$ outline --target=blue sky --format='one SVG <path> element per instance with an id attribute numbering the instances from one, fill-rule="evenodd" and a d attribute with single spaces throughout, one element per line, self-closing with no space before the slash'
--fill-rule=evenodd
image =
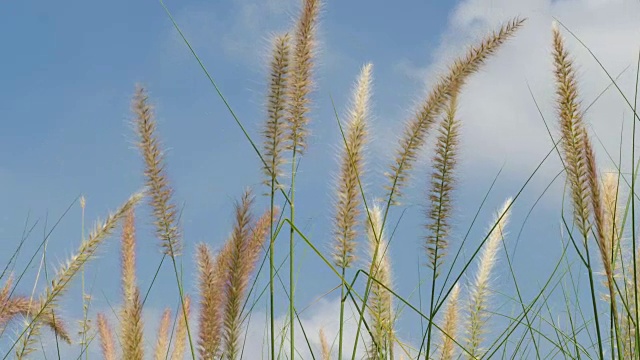
<path id="1" fill-rule="evenodd" d="M 135 82 L 145 83 L 156 108 L 160 135 L 167 148 L 168 172 L 179 203 L 184 204 L 185 282 L 194 291 L 193 246 L 203 240 L 217 248 L 230 232 L 233 203 L 249 185 L 258 196 L 258 210 L 265 206 L 259 161 L 157 2 L 110 1 L 106 2 L 69 1 L 62 3 L 39 1 L 4 2 L 0 12 L 0 41 L 3 61 L 0 70 L 0 180 L 2 208 L 0 212 L 0 265 L 5 263 L 20 239 L 25 223 L 37 224 L 18 260 L 18 269 L 24 267 L 43 235 L 80 193 L 87 197 L 87 228 L 144 184 L 129 109 Z M 612 73 L 617 74 L 634 61 L 640 27 L 638 2 L 619 0 L 606 3 L 594 0 L 529 0 L 518 2 L 482 0 L 424 2 L 416 0 L 393 3 L 380 0 L 325 3 L 319 35 L 320 45 L 309 151 L 302 163 L 298 183 L 299 219 L 313 242 L 326 252 L 329 248 L 333 177 L 337 170 L 339 134 L 331 106 L 331 96 L 342 114 L 359 67 L 370 60 L 374 65 L 373 115 L 367 184 L 370 197 L 381 196 L 382 177 L 404 123 L 431 82 L 466 45 L 515 15 L 530 17 L 527 27 L 472 79 L 461 98 L 463 128 L 459 183 L 454 217 L 457 236 L 463 237 L 493 178 L 504 164 L 504 170 L 471 232 L 472 241 L 480 241 L 494 210 L 509 196 L 514 195 L 552 145 L 526 87 L 529 83 L 547 119 L 553 121 L 549 28 L 555 15 L 588 43 Z M 231 1 L 167 1 L 171 11 L 236 112 L 257 140 L 263 118 L 268 40 L 273 33 L 288 29 L 298 2 L 291 0 L 235 0 Z M 408 210 L 390 247 L 398 291 L 409 295 L 416 283 L 422 243 L 422 217 L 429 153 L 426 148 L 402 208 L 395 208 L 390 221 L 396 222 L 404 208 Z M 536 208 L 520 240 L 514 260 L 516 275 L 533 284 L 544 280 L 544 273 L 528 271 L 534 265 L 548 270 L 559 251 L 561 180 Z M 117 234 L 100 252 L 100 257 L 89 265 L 88 276 L 95 283 L 94 308 L 104 312 L 119 302 Z M 610 91 L 590 111 L 594 132 L 601 136 L 606 149 L 614 152 L 626 110 L 618 95 Z M 307 247 L 299 246 L 300 262 L 299 305 L 305 307 L 337 283 Z M 48 253 L 49 266 L 56 266 L 77 248 L 80 238 L 80 209 L 76 203 L 51 236 Z M 146 288 L 161 257 L 145 206 L 138 211 L 139 276 L 142 287 Z M 514 239 L 535 199 L 561 168 L 555 157 L 545 165 L 514 208 L 511 232 Z M 605 75 L 574 39 L 568 41 L 580 65 L 584 103 L 589 103 L 608 83 Z M 176 302 L 162 293 L 174 290 L 172 274 L 167 266 L 150 298 L 150 314 Z M 308 313 L 320 327 L 338 294 L 330 294 Z M 79 287 L 76 282 L 62 303 L 71 305 L 62 312 L 71 319 L 78 318 Z M 28 294 L 37 269 L 37 263 L 19 289 Z M 413 320 L 400 323 L 400 336 L 407 336 L 416 325 Z M 509 292 L 510 275 L 501 273 L 500 291 Z M 629 91 L 633 76 L 629 70 L 620 84 Z M 602 170 L 609 165 L 602 151 Z"/>

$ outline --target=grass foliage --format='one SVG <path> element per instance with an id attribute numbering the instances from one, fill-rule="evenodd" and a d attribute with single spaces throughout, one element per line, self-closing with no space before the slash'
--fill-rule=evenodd
<path id="1" fill-rule="evenodd" d="M 635 163 L 630 179 L 617 170 L 605 172 L 599 168 L 581 97 L 573 59 L 564 37 L 569 31 L 554 22 L 549 56 L 555 79 L 556 134 L 550 134 L 557 146 L 548 153 L 560 156 L 564 169 L 567 211 L 563 211 L 558 261 L 545 280 L 535 286 L 535 295 L 524 299 L 508 253 L 510 218 L 526 185 L 496 209 L 483 237 L 473 246 L 464 243 L 451 225 L 456 203 L 461 118 L 457 111 L 466 82 L 526 26 L 526 19 L 514 18 L 462 52 L 436 80 L 405 123 L 390 162 L 384 168 L 385 187 L 376 191 L 362 186 L 376 169 L 367 162 L 374 78 L 374 65 L 366 63 L 355 77 L 346 116 L 334 118 L 341 139 L 334 188 L 331 229 L 324 245 L 308 238 L 296 218 L 297 209 L 312 205 L 296 200 L 296 182 L 301 160 L 314 148 L 307 140 L 313 113 L 318 30 L 322 6 L 321 0 L 304 0 L 290 31 L 273 36 L 261 134 L 250 135 L 187 40 L 183 38 L 261 162 L 262 188 L 245 191 L 234 207 L 228 240 L 216 251 L 207 243 L 196 244 L 196 254 L 185 254 L 177 206 L 152 105 L 143 86 L 136 87 L 132 107 L 145 187 L 95 226 L 68 261 L 60 266 L 42 292 L 31 296 L 14 292 L 23 275 L 4 270 L 0 277 L 0 335 L 10 347 L 2 350 L 4 358 L 27 359 L 41 353 L 40 342 L 44 330 L 54 333 L 56 341 L 73 343 L 87 359 L 89 346 L 97 348 L 104 359 L 243 359 L 251 313 L 266 303 L 267 325 L 262 342 L 266 359 L 293 359 L 308 351 L 319 359 L 374 359 L 597 358 L 631 359 L 640 357 L 639 275 L 635 229 Z M 59 310 L 71 281 L 82 276 L 84 305 L 90 298 L 84 288 L 84 269 L 116 228 L 121 227 L 121 291 L 116 320 L 104 313 L 90 314 L 86 305 L 78 337 L 71 333 Z M 419 305 L 414 295 L 396 292 L 391 251 L 402 243 L 391 241 L 394 231 L 389 214 L 402 212 L 405 192 L 418 161 L 428 161 L 430 176 L 421 182 L 427 196 L 420 200 L 425 210 L 421 233 L 423 280 L 414 287 L 421 295 Z M 295 249 L 309 250 L 333 273 L 334 291 L 340 294 L 339 328 L 310 335 L 299 315 L 301 307 L 296 301 L 296 269 L 306 264 L 295 255 Z M 149 289 L 140 289 L 135 270 L 138 256 L 159 256 L 161 265 L 172 268 L 180 297 L 179 307 L 164 310 L 154 335 L 144 324 L 143 311 Z M 136 207 L 147 203 L 161 254 L 136 253 Z M 499 268 L 514 280 L 515 294 L 499 294 L 501 285 L 492 280 Z M 398 320 L 420 326 L 420 336 L 403 340 Z M 579 287 L 574 281 L 575 268 L 567 265 L 575 260 L 580 271 L 588 275 L 588 286 Z M 553 309 L 548 298 L 561 294 L 567 309 Z M 183 274 L 182 261 L 196 261 L 197 274 Z M 257 207 L 253 191 L 269 199 L 267 208 Z M 188 294 L 184 278 L 195 278 L 196 291 Z M 288 254 L 276 254 L 276 244 L 287 243 Z M 510 308 L 496 306 L 498 296 L 507 299 Z M 286 322 L 276 320 L 282 308 L 286 308 Z M 430 156 L 422 158 L 427 144 L 433 145 Z M 635 105 L 627 102 L 634 113 L 633 130 L 635 135 Z M 150 336 L 154 339 L 152 349 L 145 343 Z"/>

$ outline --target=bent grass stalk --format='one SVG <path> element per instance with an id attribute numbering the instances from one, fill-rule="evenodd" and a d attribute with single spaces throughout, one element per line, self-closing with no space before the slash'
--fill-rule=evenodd
<path id="1" fill-rule="evenodd" d="M 387 186 L 388 195 L 382 223 L 384 228 L 391 205 L 397 204 L 397 198 L 401 195 L 401 191 L 408 180 L 407 173 L 413 166 L 417 158 L 418 151 L 424 144 L 426 136 L 432 125 L 436 116 L 441 113 L 452 91 L 461 87 L 469 76 L 476 72 L 497 49 L 512 36 L 524 23 L 525 19 L 515 18 L 475 46 L 471 47 L 464 56 L 454 61 L 454 65 L 450 67 L 448 74 L 440 78 L 425 100 L 421 105 L 414 118 L 407 123 L 396 154 L 394 163 L 390 167 L 391 171 L 386 174 L 391 184 Z M 365 289 L 363 304 L 367 304 L 371 283 L 368 277 Z M 356 334 L 360 332 L 363 319 L 362 314 L 359 318 Z M 355 359 L 358 340 L 357 336 L 352 353 L 352 359 Z M 429 338 L 427 342 L 427 355 L 429 352 L 431 342 Z M 377 257 L 377 249 L 373 257 L 374 264 Z M 433 319 L 428 319 L 430 325 Z"/>
<path id="2" fill-rule="evenodd" d="M 346 128 L 346 142 L 340 156 L 340 170 L 336 188 L 337 196 L 334 223 L 334 239 L 333 252 L 334 264 L 341 269 L 343 278 L 354 260 L 355 242 L 357 235 L 356 226 L 359 221 L 362 203 L 359 192 L 359 178 L 364 172 L 363 149 L 367 141 L 367 125 L 369 109 L 372 65 L 367 63 L 362 69 L 354 89 L 351 108 L 348 114 L 348 122 Z M 344 318 L 344 301 L 340 302 L 338 358 L 342 358 Z M 345 286 L 341 282 L 341 299 L 344 298 Z"/>
<path id="3" fill-rule="evenodd" d="M 183 317 L 186 323 L 186 328 L 192 359 L 195 360 L 195 353 L 185 305 L 185 296 L 176 261 L 181 249 L 180 233 L 177 224 L 177 207 L 172 202 L 173 191 L 169 185 L 165 171 L 164 155 L 161 149 L 159 140 L 156 136 L 156 123 L 152 108 L 148 102 L 148 97 L 144 88 L 138 84 L 132 105 L 133 111 L 136 117 L 134 121 L 139 139 L 138 145 L 144 159 L 146 184 L 149 188 L 150 204 L 155 218 L 156 234 L 161 243 L 163 253 L 171 258 L 174 272 L 179 292 Z"/>
<path id="4" fill-rule="evenodd" d="M 316 43 L 317 23 L 321 4 L 321 0 L 304 0 L 302 10 L 295 29 L 295 42 L 292 57 L 291 81 L 288 94 L 289 98 L 287 113 L 287 131 L 286 138 L 291 151 L 291 180 L 289 209 L 291 222 L 295 225 L 295 185 L 297 156 L 303 154 L 306 147 L 307 128 L 309 120 L 308 116 L 310 101 L 310 96 L 313 86 L 313 80 L 312 76 Z M 289 320 L 290 342 L 290 359 L 293 360 L 295 356 L 295 329 L 294 325 L 295 301 L 295 285 L 294 272 L 295 258 L 294 254 L 295 242 L 295 234 L 292 227 L 290 231 L 289 254 Z M 271 330 L 272 360 L 275 360 L 274 351 L 273 300 L 271 306 Z"/>

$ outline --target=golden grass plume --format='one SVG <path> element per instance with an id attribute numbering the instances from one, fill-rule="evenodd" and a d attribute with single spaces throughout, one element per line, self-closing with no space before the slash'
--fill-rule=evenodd
<path id="1" fill-rule="evenodd" d="M 158 330 L 157 339 L 154 350 L 154 360 L 166 360 L 168 356 L 169 350 L 169 331 L 171 319 L 171 311 L 168 307 L 167 309 L 165 309 L 161 318 L 160 325 Z"/>
<path id="2" fill-rule="evenodd" d="M 149 103 L 146 90 L 138 84 L 133 101 L 132 109 L 135 115 L 135 124 L 139 139 L 138 145 L 144 159 L 146 184 L 149 190 L 150 204 L 155 218 L 156 232 L 166 255 L 174 257 L 180 254 L 181 246 L 180 233 L 177 224 L 177 208 L 172 202 L 173 190 L 169 185 L 165 169 L 164 156 L 156 131 L 157 126 L 152 107 Z"/>
<path id="3" fill-rule="evenodd" d="M 308 116 L 310 100 L 309 96 L 313 87 L 313 80 L 312 76 L 316 43 L 317 24 L 321 5 L 321 0 L 304 0 L 300 16 L 295 27 L 291 69 L 291 77 L 289 89 L 288 126 L 287 139 L 291 148 L 300 153 L 304 152 L 306 146 L 307 128 L 309 120 Z"/>
<path id="4" fill-rule="evenodd" d="M 100 341 L 100 346 L 102 354 L 104 360 L 117 360 L 116 353 L 115 340 L 113 334 L 113 332 L 107 320 L 105 315 L 100 313 L 97 317 L 98 333 Z"/>
<path id="5" fill-rule="evenodd" d="M 364 159 L 363 152 L 367 141 L 369 110 L 370 105 L 372 73 L 372 64 L 368 63 L 363 66 L 354 88 L 352 103 L 348 113 L 348 120 L 344 136 L 346 141 L 343 145 L 340 157 L 340 171 L 337 186 L 337 196 L 334 223 L 334 236 L 333 257 L 335 265 L 341 268 L 348 268 L 354 260 L 355 242 L 357 235 L 356 226 L 359 222 L 362 204 L 359 179 L 364 174 Z"/>
<path id="6" fill-rule="evenodd" d="M 441 360 L 450 360 L 454 359 L 456 349 L 454 341 L 457 336 L 459 324 L 460 308 L 459 298 L 460 292 L 460 287 L 457 283 L 453 288 L 447 300 L 447 304 L 444 315 L 442 330 L 443 331 L 440 346 L 440 354 L 438 358 Z"/>
<path id="7" fill-rule="evenodd" d="M 499 246 L 504 239 L 506 226 L 510 216 L 510 207 L 513 199 L 509 198 L 505 202 L 492 223 L 493 228 L 486 241 L 478 262 L 478 267 L 474 281 L 469 291 L 469 300 L 466 327 L 466 344 L 465 349 L 469 352 L 465 355 L 472 359 L 481 356 L 482 351 L 481 346 L 486 329 L 485 325 L 488 315 L 487 309 L 489 298 L 491 292 L 489 285 L 491 274 L 497 259 L 497 255 Z"/>
<path id="8" fill-rule="evenodd" d="M 263 169 L 267 178 L 264 182 L 269 186 L 277 180 L 282 174 L 281 168 L 284 163 L 284 159 L 283 154 L 285 146 L 285 114 L 288 103 L 288 91 L 290 71 L 289 61 L 290 53 L 289 45 L 290 41 L 290 37 L 288 33 L 282 35 L 276 36 L 273 42 L 273 52 L 270 67 L 270 81 L 267 105 L 267 111 L 268 115 L 266 123 L 262 133 L 264 140 L 264 152 L 266 165 Z"/>
<path id="9" fill-rule="evenodd" d="M 450 229 L 449 219 L 452 211 L 452 193 L 455 181 L 454 172 L 457 159 L 459 136 L 459 122 L 456 116 L 457 102 L 457 93 L 451 96 L 446 113 L 439 125 L 435 148 L 435 153 L 432 160 L 432 171 L 428 196 L 429 200 L 429 207 L 427 211 L 428 222 L 427 227 L 429 233 L 426 240 L 426 248 L 430 266 L 434 271 L 436 278 L 439 272 L 440 259 L 445 256 L 448 245 L 448 240 Z"/>
<path id="10" fill-rule="evenodd" d="M 369 254 L 373 263 L 371 276 L 375 279 L 371 286 L 371 295 L 368 305 L 368 311 L 370 319 L 370 327 L 373 338 L 368 347 L 368 355 L 370 359 L 377 359 L 381 356 L 392 356 L 395 335 L 394 328 L 394 319 L 392 295 L 388 289 L 393 288 L 392 281 L 391 268 L 388 250 L 388 242 L 383 231 L 382 220 L 382 209 L 376 204 L 370 209 L 370 213 L 367 219 L 367 234 Z"/>
<path id="11" fill-rule="evenodd" d="M 525 19 L 515 18 L 476 45 L 471 47 L 464 56 L 455 60 L 448 73 L 440 78 L 425 99 L 412 119 L 406 124 L 404 132 L 400 139 L 399 146 L 389 170 L 386 175 L 390 183 L 386 187 L 390 199 L 394 204 L 401 197 L 402 191 L 408 180 L 408 173 L 417 159 L 418 152 L 423 146 L 427 136 L 436 118 L 443 110 L 449 100 L 452 93 L 459 90 L 470 75 L 478 71 L 488 58 L 497 51 L 499 47 L 509 39 L 523 24 Z"/>

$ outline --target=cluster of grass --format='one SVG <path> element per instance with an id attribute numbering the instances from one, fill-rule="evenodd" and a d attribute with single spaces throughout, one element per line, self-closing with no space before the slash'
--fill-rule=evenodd
<path id="1" fill-rule="evenodd" d="M 256 211 L 252 191 L 247 189 L 235 207 L 231 233 L 224 245 L 215 252 L 205 243 L 196 246 L 197 293 L 187 295 L 180 264 L 183 246 L 177 208 L 170 185 L 153 111 L 144 88 L 137 87 L 132 106 L 140 153 L 144 161 L 145 190 L 134 195 L 90 233 L 67 263 L 61 266 L 40 296 L 16 295 L 14 278 L 6 266 L 0 277 L 0 336 L 6 336 L 9 326 L 18 330 L 4 356 L 22 359 L 36 353 L 43 325 L 55 333 L 55 340 L 78 344 L 82 358 L 93 341 L 98 342 L 103 359 L 228 359 L 242 359 L 249 316 L 262 296 L 268 298 L 268 326 L 265 359 L 301 358 L 300 350 L 309 351 L 314 358 L 423 359 L 533 358 L 636 358 L 640 352 L 637 252 L 634 216 L 635 164 L 629 181 L 618 170 L 603 173 L 599 170 L 581 103 L 573 62 L 558 25 L 554 25 L 551 59 L 554 63 L 558 134 L 551 136 L 557 146 L 550 150 L 562 159 L 572 215 L 562 219 L 567 238 L 559 262 L 531 300 L 523 300 L 516 280 L 513 310 L 507 315 L 492 310 L 492 275 L 505 242 L 510 214 L 522 192 L 515 193 L 498 209 L 483 238 L 464 261 L 460 256 L 465 242 L 456 242 L 450 222 L 456 189 L 460 118 L 457 114 L 458 100 L 466 82 L 527 22 L 516 17 L 468 49 L 440 76 L 406 123 L 391 163 L 386 167 L 386 186 L 377 198 L 363 186 L 368 175 L 367 154 L 371 115 L 373 64 L 364 64 L 356 78 L 346 119 L 335 118 L 342 138 L 335 189 L 330 251 L 311 241 L 298 226 L 295 209 L 304 205 L 296 201 L 296 177 L 300 161 L 310 149 L 307 140 L 313 98 L 316 39 L 321 0 L 305 0 L 291 32 L 273 36 L 266 107 L 260 142 L 249 135 L 203 65 L 199 63 L 262 162 L 263 189 L 270 202 L 268 208 Z M 427 294 L 427 306 L 417 305 L 394 290 L 390 246 L 389 213 L 398 209 L 413 168 L 430 137 L 433 141 L 423 234 L 424 261 L 429 277 L 415 288 Z M 59 314 L 60 298 L 117 226 L 121 224 L 121 297 L 117 324 L 112 324 L 106 314 L 97 314 L 93 330 L 86 306 L 79 339 L 73 338 Z M 164 265 L 172 267 L 181 302 L 172 327 L 169 307 L 162 315 L 153 349 L 146 348 L 143 312 L 146 295 L 139 287 L 136 275 L 135 206 L 145 199 L 151 210 Z M 320 347 L 314 347 L 299 315 L 296 300 L 296 247 L 307 247 L 331 270 L 340 293 L 337 336 L 331 340 L 320 330 Z M 580 268 L 588 274 L 589 306 L 571 300 L 580 297 L 579 288 L 563 286 L 570 272 L 561 273 L 570 253 L 576 254 Z M 426 323 L 417 343 L 404 341 L 395 329 L 401 313 L 413 321 Z M 567 306 L 566 312 L 552 314 L 547 297 L 561 287 Z M 346 317 L 355 320 L 355 342 L 346 341 Z M 286 324 L 276 322 L 278 302 L 287 304 Z M 256 272 L 268 272 L 264 294 L 251 297 L 260 291 Z M 365 266 L 357 267 L 356 248 L 366 248 Z M 288 242 L 288 254 L 276 254 L 275 242 Z M 282 286 L 287 298 L 275 297 L 278 286 Z M 627 198 L 623 199 L 622 180 L 629 186 Z M 287 275 L 289 284 L 280 281 L 280 272 Z M 513 275 L 510 259 L 505 251 L 509 271 Z M 553 319 L 561 315 L 568 326 Z M 12 319 L 25 318 L 24 327 Z M 629 227 L 631 242 L 623 235 Z M 635 115 L 635 104 L 627 102 Z M 287 266 L 276 262 L 284 257 Z"/>

